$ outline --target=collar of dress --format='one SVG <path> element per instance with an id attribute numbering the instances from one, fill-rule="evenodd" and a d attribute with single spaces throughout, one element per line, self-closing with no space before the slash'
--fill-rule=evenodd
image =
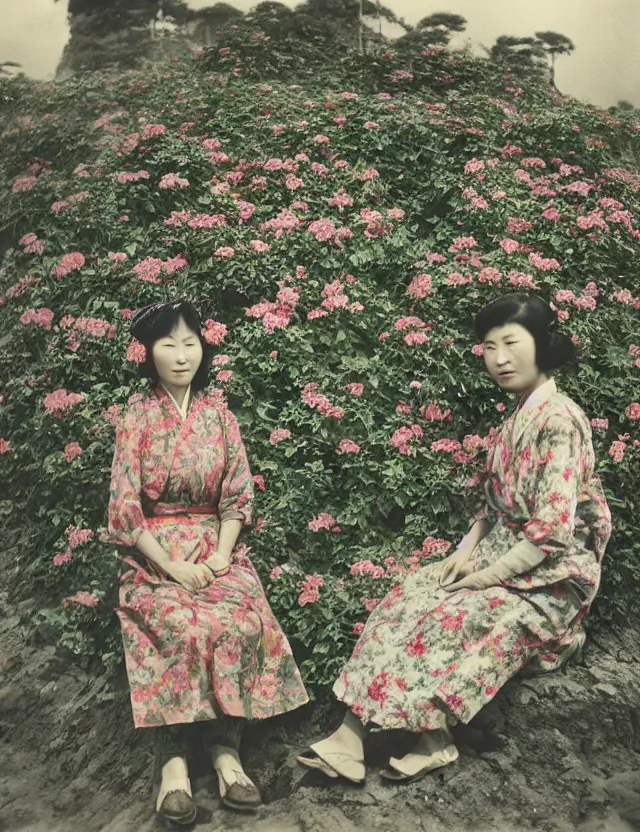
<path id="1" fill-rule="evenodd" d="M 172 394 L 161 384 L 160 387 L 163 392 L 167 395 L 183 421 L 186 419 L 189 409 L 191 394 L 191 385 L 188 386 L 183 401 L 182 406 L 180 406 Z"/>
<path id="2" fill-rule="evenodd" d="M 528 412 L 537 405 L 548 400 L 553 395 L 557 392 L 557 387 L 554 379 L 550 378 L 545 382 L 534 390 L 522 403 L 520 409 L 520 413 L 523 414 Z"/>

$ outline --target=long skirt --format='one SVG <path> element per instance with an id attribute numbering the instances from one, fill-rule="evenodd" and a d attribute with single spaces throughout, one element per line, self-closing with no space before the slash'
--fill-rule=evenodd
<path id="1" fill-rule="evenodd" d="M 233 555 L 230 572 L 202 590 L 190 591 L 130 561 L 135 568 L 123 575 L 117 612 L 121 625 L 135 728 L 213 720 L 223 714 L 250 719 L 262 719 L 296 709 L 307 702 L 308 698 L 288 642 L 272 612 L 257 574 L 248 557 L 237 552 Z"/>
<path id="2" fill-rule="evenodd" d="M 349 660 L 334 685 L 334 693 L 365 723 L 372 722 L 386 729 L 400 728 L 415 732 L 440 729 L 447 721 L 468 723 L 511 677 L 527 665 L 538 670 L 551 670 L 561 666 L 581 634 L 581 622 L 586 610 L 582 599 L 568 584 L 530 591 L 499 586 L 481 590 L 460 590 L 448 592 L 439 586 L 438 579 L 443 564 L 435 563 L 409 575 L 386 595 L 370 616 Z"/>

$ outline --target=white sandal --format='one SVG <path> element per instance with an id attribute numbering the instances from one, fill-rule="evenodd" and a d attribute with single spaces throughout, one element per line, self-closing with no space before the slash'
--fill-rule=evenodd
<path id="1" fill-rule="evenodd" d="M 341 777 L 355 784 L 361 784 L 365 782 L 366 772 L 363 760 L 358 760 L 346 753 L 342 745 L 333 745 L 331 740 L 328 738 L 310 746 L 310 753 L 298 756 L 297 761 L 303 766 L 320 771 L 332 779 Z"/>

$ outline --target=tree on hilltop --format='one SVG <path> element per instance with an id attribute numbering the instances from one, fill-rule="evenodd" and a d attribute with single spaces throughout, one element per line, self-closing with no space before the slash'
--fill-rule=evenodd
<path id="1" fill-rule="evenodd" d="M 483 47 L 492 61 L 503 66 L 515 75 L 522 77 L 542 77 L 546 64 L 546 51 L 542 43 L 536 37 L 517 37 L 504 35 L 497 38 L 496 43 L 489 49 Z"/>
<path id="2" fill-rule="evenodd" d="M 415 27 L 405 26 L 407 33 L 395 41 L 395 48 L 401 51 L 421 51 L 431 45 L 448 46 L 454 34 L 465 32 L 467 22 L 465 18 L 456 14 L 440 12 L 425 17 L 419 21 Z"/>
<path id="3" fill-rule="evenodd" d="M 550 63 L 550 84 L 555 87 L 555 63 L 558 56 L 571 54 L 576 49 L 573 43 L 567 36 L 551 31 L 535 32 L 537 40 L 542 44 Z"/>
<path id="4" fill-rule="evenodd" d="M 426 34 L 430 43 L 437 45 L 448 45 L 452 37 L 456 33 L 461 33 L 465 31 L 467 23 L 465 18 L 456 14 L 439 12 L 428 16 L 420 20 L 417 25 L 416 29 Z"/>
<path id="5" fill-rule="evenodd" d="M 213 5 L 194 11 L 191 22 L 188 26 L 190 35 L 199 46 L 209 46 L 215 40 L 215 33 L 223 27 L 230 24 L 239 24 L 244 18 L 244 13 L 229 3 L 225 2 L 218 2 Z"/>

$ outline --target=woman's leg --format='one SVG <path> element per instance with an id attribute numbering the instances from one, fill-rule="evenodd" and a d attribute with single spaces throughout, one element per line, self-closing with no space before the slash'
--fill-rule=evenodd
<path id="1" fill-rule="evenodd" d="M 341 776 L 353 782 L 359 783 L 364 782 L 365 777 L 364 756 L 364 741 L 369 729 L 354 715 L 352 711 L 348 710 L 339 728 L 328 737 L 310 746 L 310 753 L 302 755 L 297 758 L 298 762 L 307 767 L 319 770 L 331 778 Z"/>
<path id="2" fill-rule="evenodd" d="M 457 760 L 459 755 L 458 750 L 455 746 L 445 713 L 441 713 L 440 718 L 441 727 L 421 733 L 418 738 L 412 750 L 401 758 L 390 757 L 389 768 L 383 771 L 382 775 L 385 779 L 397 781 L 406 781 L 418 779 L 431 771 L 445 766 Z"/>
<path id="3" fill-rule="evenodd" d="M 326 739 L 341 748 L 354 759 L 360 761 L 364 759 L 364 741 L 368 733 L 368 728 L 355 716 L 351 710 L 348 710 L 341 724 L 337 730 Z"/>
<path id="4" fill-rule="evenodd" d="M 252 810 L 261 805 L 262 800 L 258 789 L 244 771 L 239 754 L 240 744 L 246 720 L 222 715 L 215 720 L 206 723 L 204 742 L 211 755 L 213 766 L 218 777 L 221 798 L 224 804 L 233 808 L 243 810 Z"/>
<path id="5" fill-rule="evenodd" d="M 193 800 L 186 759 L 186 727 L 182 725 L 171 725 L 154 728 L 155 754 L 161 774 L 161 782 L 156 801 L 156 811 L 176 823 L 192 823 L 198 811 Z"/>

